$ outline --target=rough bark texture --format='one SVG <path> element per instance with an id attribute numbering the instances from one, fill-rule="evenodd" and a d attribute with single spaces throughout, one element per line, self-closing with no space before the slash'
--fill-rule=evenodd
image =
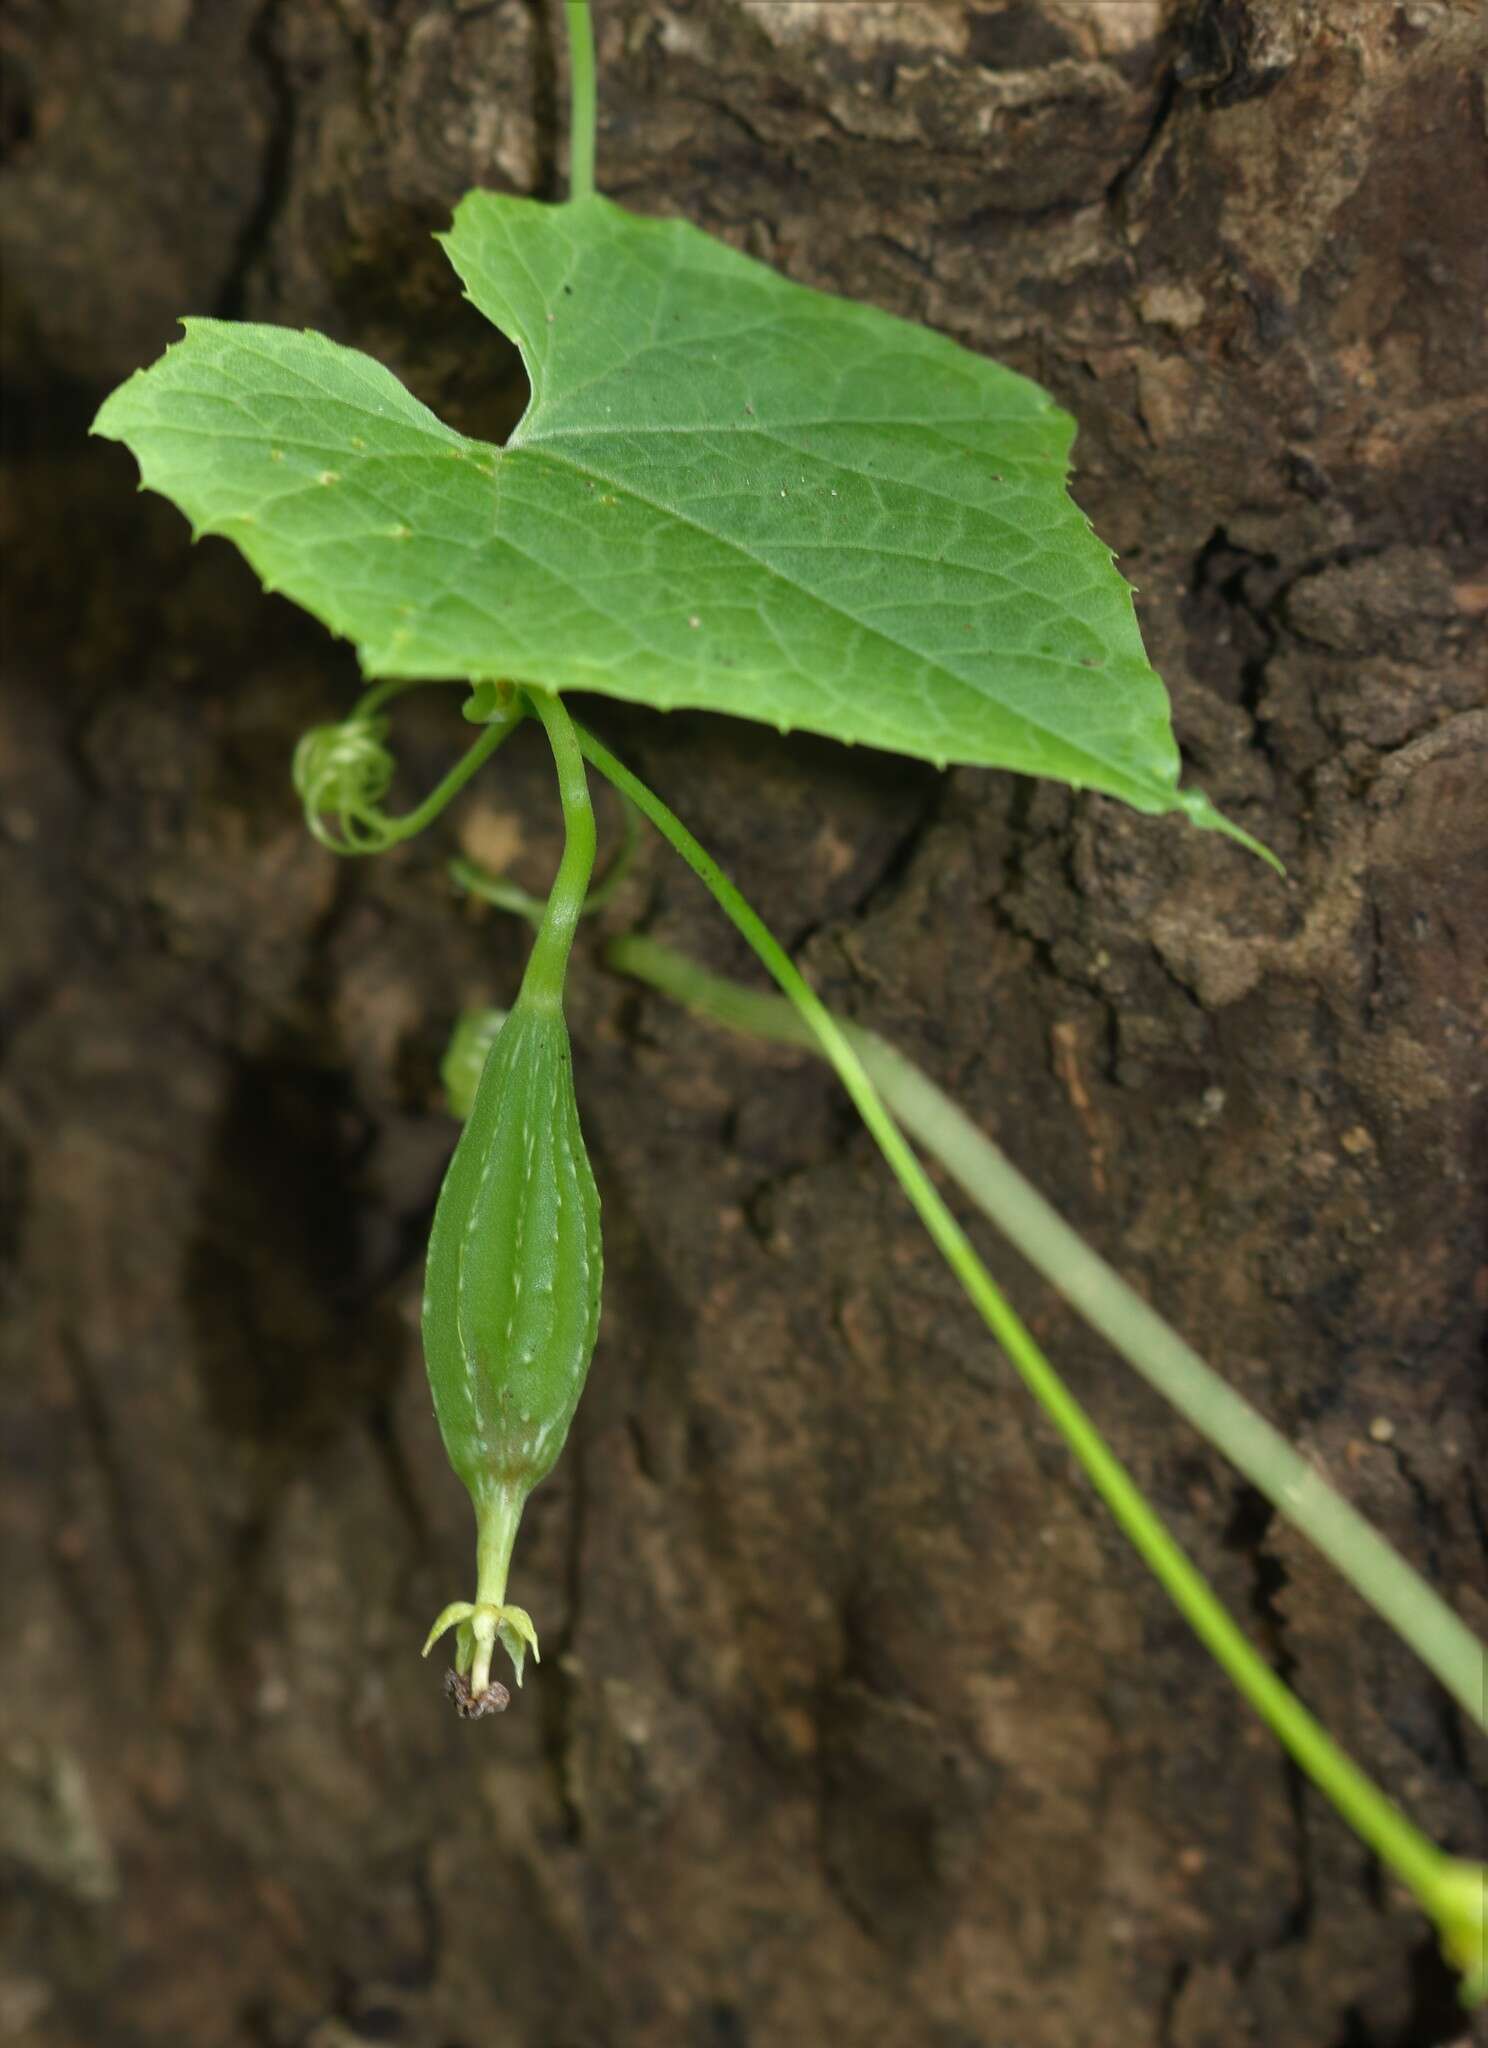
<path id="1" fill-rule="evenodd" d="M 555 194 L 562 67 L 556 19 L 533 0 L 13 0 L 4 17 L 3 321 L 8 365 L 0 1253 L 6 1279 L 0 1789 L 0 2040 L 62 2048 L 337 2048 L 390 2040 L 420 2047 L 1425 2048 L 1467 2037 L 1427 1929 L 1259 1732 L 1095 1507 L 917 1232 L 824 1071 L 704 1029 L 579 959 L 572 1021 L 581 1097 L 606 1207 L 609 1283 L 602 1345 L 568 1456 L 528 1511 L 516 1588 L 543 1628 L 545 1662 L 503 1721 L 458 1725 L 415 1652 L 427 1619 L 471 1580 L 467 1504 L 441 1463 L 417 1352 L 421 1241 L 451 1137 L 435 1069 L 453 1012 L 512 990 L 521 934 L 451 904 L 441 866 L 456 836 L 541 886 L 558 834 L 540 750 L 513 748 L 444 833 L 368 867 L 339 866 L 304 836 L 285 778 L 293 736 L 349 699 L 348 657 L 134 483 L 124 452 L 82 438 L 96 400 L 197 310 L 315 325 L 379 353 L 460 424 L 498 429 L 523 403 L 513 357 L 460 301 L 431 235 L 469 184 Z M 1484 1624 L 1484 971 L 1488 942 L 1488 155 L 1482 24 L 1473 0 L 1142 0 L 938 6 L 609 0 L 602 17 L 602 182 L 638 210 L 679 211 L 804 280 L 868 298 L 1039 375 L 1080 418 L 1078 495 L 1131 573 L 1195 777 L 1288 861 L 1285 883 L 1221 842 L 1004 776 L 929 771 L 698 718 L 603 714 L 604 729 L 704 831 L 838 1003 L 879 1026 L 958 1094 L 1066 1210 L 1480 1625 Z M 1484 1852 L 1483 1746 L 1391 1636 L 1038 1285 L 1003 1258 L 1019 1301 L 1183 1539 L 1329 1725 L 1440 1841 Z M 688 877 L 654 847 L 612 912 L 727 968 L 742 959 Z M 451 715 L 428 706 L 404 726 L 412 789 L 448 756 Z"/>

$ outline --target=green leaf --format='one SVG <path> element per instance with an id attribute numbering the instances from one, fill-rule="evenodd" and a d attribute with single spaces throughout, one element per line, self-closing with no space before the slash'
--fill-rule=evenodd
<path id="1" fill-rule="evenodd" d="M 1012 767 L 1231 830 L 1199 795 L 1181 794 L 1165 690 L 1144 655 L 1128 588 L 1064 487 L 1073 424 L 1036 385 L 926 329 L 789 282 L 683 222 L 640 219 L 597 197 L 558 206 L 472 192 L 442 241 L 474 304 L 518 343 L 533 399 L 505 450 L 454 433 L 371 359 L 310 333 L 193 318 L 183 340 L 104 403 L 94 430 L 131 446 L 146 483 L 179 503 L 196 530 L 231 537 L 265 580 L 356 643 L 368 676 L 510 679 L 744 716 L 930 759 Z"/>

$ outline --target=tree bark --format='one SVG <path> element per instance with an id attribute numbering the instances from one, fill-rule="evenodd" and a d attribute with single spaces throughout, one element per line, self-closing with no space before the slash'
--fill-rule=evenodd
<path id="1" fill-rule="evenodd" d="M 6 1272 L 0 2038 L 65 2047 L 739 2047 L 751 2043 L 928 2048 L 1439 2048 L 1469 2033 L 1428 1929 L 1251 1719 L 1118 1538 L 943 1271 L 823 1069 L 693 1022 L 602 971 L 603 935 L 638 924 L 726 972 L 749 969 L 690 878 L 654 844 L 574 961 L 571 1017 L 580 1100 L 605 1204 L 608 1290 L 599 1353 L 567 1455 L 529 1507 L 512 1588 L 542 1630 L 545 1659 L 501 1722 L 457 1724 L 416 1648 L 437 1607 L 470 1589 L 469 1513 L 433 1430 L 416 1337 L 423 1236 L 452 1136 L 436 1069 L 455 1012 L 515 989 L 522 933 L 452 902 L 443 865 L 456 843 L 544 887 L 560 832 L 541 750 L 513 746 L 441 831 L 379 862 L 338 865 L 304 835 L 286 772 L 295 735 L 350 702 L 350 657 L 135 482 L 124 452 L 83 438 L 97 400 L 197 311 L 317 327 L 380 356 L 461 428 L 500 434 L 525 402 L 516 355 L 466 307 L 431 236 L 469 185 L 558 197 L 563 63 L 556 7 L 398 0 L 16 0 L 2 27 L 7 679 L 0 705 L 0 1267 Z M 1488 172 L 1479 9 L 1453 0 L 1029 0 L 984 6 L 608 0 L 600 9 L 600 185 L 636 211 L 681 213 L 802 281 L 868 299 L 1038 376 L 1081 421 L 1075 493 L 1130 575 L 1194 779 L 1287 861 L 1285 882 L 1219 840 L 1009 776 L 929 769 L 715 720 L 590 707 L 605 733 L 707 838 L 836 1005 L 881 1029 L 955 1093 L 1079 1226 L 1482 1628 L 1488 904 Z M 1306 1701 L 1436 1840 L 1483 1855 L 1485 1745 L 1385 1629 L 1009 1255 L 989 1249 L 1036 1331 L 1193 1554 Z M 411 788 L 427 786 L 459 738 L 447 711 L 419 704 L 400 725 Z"/>

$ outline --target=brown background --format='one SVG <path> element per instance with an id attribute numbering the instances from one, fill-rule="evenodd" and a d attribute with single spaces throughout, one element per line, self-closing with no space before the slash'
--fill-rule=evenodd
<path id="1" fill-rule="evenodd" d="M 468 1507 L 438 1454 L 415 1338 L 422 1236 L 450 1139 L 435 1069 L 459 1005 L 510 996 L 522 935 L 452 904 L 441 867 L 456 838 L 541 887 L 557 849 L 548 771 L 524 740 L 435 834 L 375 865 L 338 865 L 304 835 L 285 776 L 294 735 L 350 701 L 349 656 L 133 483 L 123 451 L 83 438 L 97 400 L 196 310 L 314 325 L 380 355 L 461 426 L 497 431 L 523 403 L 512 354 L 462 303 L 431 237 L 469 184 L 556 195 L 563 65 L 555 11 L 519 0 L 10 0 L 2 27 L 7 380 L 0 1263 L 6 1279 L 0 1779 L 0 2042 L 63 2048 L 600 2048 L 1429 2048 L 1467 2036 L 1427 1928 L 1256 1728 L 1116 1536 L 935 1261 L 824 1072 L 702 1027 L 603 972 L 589 931 L 572 980 L 576 1070 L 607 1216 L 606 1326 L 570 1453 L 530 1508 L 515 1585 L 542 1628 L 545 1661 L 504 1721 L 457 1725 L 416 1649 L 429 1617 L 470 1582 Z M 595 709 L 604 730 L 707 834 L 836 1003 L 882 1028 L 961 1098 L 1103 1249 L 1316 1459 L 1479 1627 L 1486 1623 L 1484 951 L 1488 951 L 1488 114 L 1479 8 L 1446 0 L 1125 0 L 924 6 L 610 0 L 601 10 L 603 185 L 638 210 L 679 211 L 802 280 L 866 297 L 1040 376 L 1080 420 L 1078 495 L 1133 577 L 1193 775 L 1288 861 L 1286 883 L 1218 840 L 1001 775 L 949 774 L 710 720 Z M 1037 1331 L 1272 1660 L 1437 1840 L 1482 1854 L 1484 1745 L 1391 1637 L 1038 1283 L 993 1250 Z M 652 845 L 604 927 L 639 925 L 730 970 L 741 954 L 686 874 Z M 402 725 L 411 791 L 459 743 L 452 701 Z"/>

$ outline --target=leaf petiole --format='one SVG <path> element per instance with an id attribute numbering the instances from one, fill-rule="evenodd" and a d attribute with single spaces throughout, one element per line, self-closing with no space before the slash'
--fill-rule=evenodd
<path id="1" fill-rule="evenodd" d="M 566 0 L 565 15 L 570 57 L 570 200 L 575 201 L 593 197 L 595 189 L 595 148 L 597 117 L 596 66 L 591 10 L 587 0 Z"/>

